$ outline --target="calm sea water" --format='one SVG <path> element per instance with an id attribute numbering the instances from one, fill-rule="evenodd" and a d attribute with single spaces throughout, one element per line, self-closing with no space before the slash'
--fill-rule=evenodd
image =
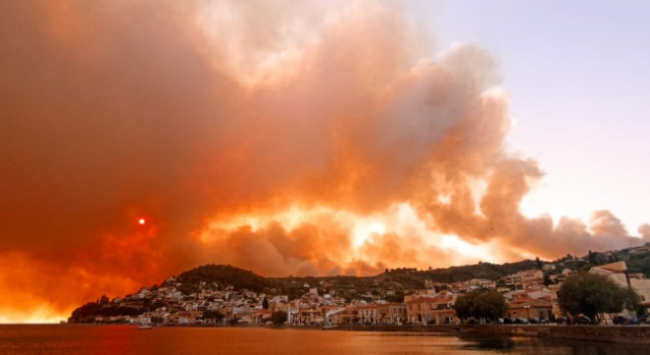
<path id="1" fill-rule="evenodd" d="M 648 346 L 632 346 L 617 344 L 516 337 L 498 337 L 488 338 L 462 337 L 432 333 L 361 332 L 281 329 L 235 328 L 160 328 L 144 331 L 131 326 L 69 326 L 47 325 L 0 325 L 0 355 L 29 355 L 36 354 L 59 355 L 112 355 L 125 354 L 141 355 L 154 354 L 158 355 L 177 354 L 187 355 L 226 354 L 284 354 L 344 355 L 389 354 L 413 355 L 428 354 L 461 355 L 494 354 L 540 354 L 615 355 L 650 354 Z"/>

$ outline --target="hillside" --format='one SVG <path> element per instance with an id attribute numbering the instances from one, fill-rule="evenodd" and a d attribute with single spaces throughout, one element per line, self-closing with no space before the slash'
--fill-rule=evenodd
<path id="1" fill-rule="evenodd" d="M 408 268 L 386 269 L 384 273 L 369 277 L 345 276 L 301 277 L 265 278 L 250 271 L 241 269 L 228 265 L 205 265 L 184 272 L 177 276 L 174 283 L 180 283 L 179 290 L 186 294 L 198 291 L 202 283 L 212 284 L 221 289 L 227 286 L 231 286 L 236 290 L 246 289 L 252 291 L 275 295 L 288 295 L 290 300 L 299 297 L 305 293 L 305 288 L 318 287 L 321 292 L 333 292 L 351 300 L 369 292 L 378 294 L 385 290 L 390 289 L 401 292 L 423 288 L 426 280 L 436 283 L 442 283 L 461 282 L 476 278 L 495 280 L 507 275 L 536 267 L 535 261 L 525 260 L 521 262 L 501 264 L 481 263 L 472 265 L 426 270 L 418 270 L 414 268 Z"/>
<path id="2" fill-rule="evenodd" d="M 226 301 L 237 307 L 247 304 L 260 304 L 264 298 L 273 298 L 291 301 L 311 292 L 347 303 L 353 300 L 403 302 L 404 296 L 426 287 L 444 287 L 450 283 L 479 279 L 498 280 L 505 276 L 531 269 L 541 268 L 546 264 L 553 264 L 551 268 L 546 268 L 545 278 L 558 274 L 566 268 L 573 270 L 587 270 L 591 267 L 621 260 L 626 262 L 630 273 L 642 273 L 650 278 L 650 245 L 605 252 L 591 252 L 586 256 L 578 258 L 568 255 L 551 263 L 538 260 L 524 260 L 519 262 L 502 264 L 482 263 L 471 265 L 423 270 L 412 268 L 387 269 L 379 275 L 365 277 L 347 276 L 263 277 L 253 272 L 228 265 L 205 265 L 185 271 L 158 284 L 142 288 L 135 293 L 110 300 L 105 295 L 95 302 L 90 302 L 76 309 L 68 321 L 77 323 L 96 322 L 98 318 L 111 319 L 117 316 L 135 316 L 163 307 L 172 313 L 221 306 Z"/>
<path id="3" fill-rule="evenodd" d="M 290 300 L 298 298 L 315 286 L 320 294 L 331 293 L 348 300 L 367 298 L 370 295 L 384 295 L 388 301 L 402 302 L 404 294 L 424 287 L 427 280 L 436 283 L 447 283 L 480 278 L 495 280 L 503 276 L 536 267 L 535 261 L 527 260 L 516 263 L 497 264 L 483 263 L 472 265 L 426 270 L 419 270 L 411 268 L 386 269 L 384 273 L 370 277 L 342 276 L 267 278 L 249 271 L 228 265 L 219 265 L 209 264 L 185 271 L 174 278 L 170 278 L 160 284 L 149 287 L 152 291 L 161 288 L 173 288 L 178 290 L 183 298 L 191 299 L 192 295 L 207 287 L 214 290 L 224 290 L 228 288 L 235 290 L 246 290 L 269 295 L 287 295 Z M 105 297 L 96 302 L 91 302 L 75 310 L 70 319 L 74 322 L 81 322 L 96 316 L 109 316 L 122 314 L 135 315 L 165 304 L 151 297 L 131 297 L 127 295 L 124 299 L 118 298 L 111 302 Z M 386 295 L 388 290 L 392 291 L 390 295 Z"/>
<path id="4" fill-rule="evenodd" d="M 445 283 L 469 280 L 475 278 L 482 278 L 494 280 L 506 275 L 536 267 L 536 262 L 529 260 L 515 263 L 508 263 L 500 265 L 487 263 L 447 268 L 420 270 L 413 268 L 386 269 L 384 273 L 369 277 L 343 276 L 266 278 L 250 271 L 227 265 L 219 265 L 209 264 L 185 271 L 175 277 L 171 277 L 159 284 L 144 288 L 136 293 L 110 300 L 105 295 L 95 302 L 90 302 L 74 310 L 69 320 L 73 323 L 93 322 L 96 317 L 107 317 L 123 315 L 136 316 L 148 311 L 164 306 L 171 309 L 181 309 L 178 302 L 197 300 L 197 294 L 206 289 L 217 291 L 233 290 L 237 292 L 246 290 L 271 296 L 286 295 L 291 300 L 298 298 L 308 292 L 310 288 L 317 288 L 319 294 L 331 293 L 348 301 L 355 299 L 365 299 L 378 297 L 394 302 L 401 302 L 405 294 L 424 287 L 426 281 L 437 283 Z M 160 295 L 162 289 L 167 293 L 167 298 Z"/>
<path id="5" fill-rule="evenodd" d="M 386 269 L 384 273 L 370 277 L 340 276 L 318 277 L 295 277 L 270 279 L 276 291 L 288 295 L 290 299 L 298 297 L 304 292 L 303 286 L 318 287 L 320 292 L 333 292 L 347 299 L 363 298 L 363 295 L 370 293 L 374 295 L 382 294 L 387 290 L 394 290 L 398 296 L 392 301 L 400 301 L 399 296 L 414 290 L 424 288 L 426 280 L 436 283 L 442 283 L 461 282 L 476 278 L 495 280 L 507 275 L 536 267 L 535 261 L 525 260 L 521 262 L 501 264 L 481 263 L 472 265 L 426 270 L 418 270 L 414 268 L 408 268 Z"/>
<path id="6" fill-rule="evenodd" d="M 604 252 L 591 252 L 586 256 L 581 259 L 592 265 L 601 265 L 618 261 L 625 261 L 629 272 L 632 273 L 640 273 L 644 274 L 646 278 L 650 278 L 650 243 L 642 246 Z"/>
<path id="7" fill-rule="evenodd" d="M 230 285 L 236 289 L 246 289 L 257 292 L 261 292 L 270 288 L 271 284 L 269 280 L 250 271 L 226 265 L 219 265 L 209 264 L 186 271 L 177 276 L 175 282 L 183 284 L 179 288 L 183 293 L 188 294 L 198 291 L 201 282 L 214 285 L 218 288 L 223 288 Z"/>

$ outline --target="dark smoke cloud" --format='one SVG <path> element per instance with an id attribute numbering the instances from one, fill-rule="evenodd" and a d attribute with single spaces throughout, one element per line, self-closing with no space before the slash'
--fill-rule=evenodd
<path id="1" fill-rule="evenodd" d="M 0 279 L 0 321 L 56 316 L 105 292 L 114 297 L 204 262 L 231 263 L 268 275 L 371 274 L 392 266 L 441 266 L 480 259 L 481 255 L 463 255 L 463 247 L 445 247 L 445 234 L 457 235 L 461 242 L 489 248 L 498 260 L 511 260 L 531 253 L 546 257 L 635 244 L 620 221 L 609 212 L 596 212 L 591 230 L 582 222 L 563 218 L 556 226 L 550 217 L 527 218 L 518 211 L 521 200 L 543 174 L 535 161 L 509 156 L 504 143 L 510 127 L 506 95 L 500 87 L 497 65 L 487 51 L 472 45 L 456 45 L 434 60 L 428 38 L 405 17 L 397 4 L 390 2 L 315 3 L 227 1 L 154 1 L 112 2 L 26 0 L 0 2 Z M 135 222 L 140 216 L 148 220 L 144 227 Z M 647 225 L 638 231 L 648 238 Z"/>

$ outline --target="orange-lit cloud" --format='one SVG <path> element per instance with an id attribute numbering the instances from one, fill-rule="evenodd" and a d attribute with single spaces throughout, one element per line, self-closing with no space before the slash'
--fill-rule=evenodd
<path id="1" fill-rule="evenodd" d="M 78 0 L 52 2 L 24 0 L 0 2 L 0 171 L 0 321 L 51 320 L 104 293 L 115 297 L 202 263 L 231 263 L 269 276 L 320 274 L 372 274 L 393 266 L 436 267 L 475 261 L 507 261 L 531 255 L 550 258 L 565 254 L 631 245 L 637 242 L 610 211 L 596 212 L 591 230 L 583 222 L 564 218 L 555 226 L 550 217 L 526 218 L 519 212 L 519 203 L 543 174 L 537 162 L 510 155 L 504 145 L 510 126 L 507 92 L 501 87 L 497 64 L 488 52 L 473 45 L 457 44 L 433 58 L 429 38 L 405 17 L 397 3 L 363 1 L 320 3 L 221 1 L 173 1 L 93 2 Z"/>

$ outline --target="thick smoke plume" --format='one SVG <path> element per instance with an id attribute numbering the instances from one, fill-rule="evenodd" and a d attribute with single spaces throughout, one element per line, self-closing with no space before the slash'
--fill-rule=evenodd
<path id="1" fill-rule="evenodd" d="M 509 155 L 504 143 L 510 127 L 506 93 L 499 85 L 498 66 L 486 50 L 470 45 L 457 44 L 434 58 L 430 38 L 405 17 L 398 4 L 391 2 L 297 3 L 293 1 L 25 1 L 0 1 L 0 322 L 54 319 L 82 302 L 95 299 L 104 292 L 114 297 L 204 262 L 231 263 L 269 276 L 319 274 L 373 274 L 395 266 L 442 266 L 480 260 L 505 261 L 533 255 L 545 258 L 638 244 L 612 212 L 596 212 L 590 228 L 581 221 L 563 218 L 555 225 L 550 217 L 527 218 L 520 213 L 519 204 L 543 173 L 537 162 Z M 142 216 L 148 221 L 143 227 L 135 222 Z M 638 231 L 650 239 L 647 225 Z"/>

